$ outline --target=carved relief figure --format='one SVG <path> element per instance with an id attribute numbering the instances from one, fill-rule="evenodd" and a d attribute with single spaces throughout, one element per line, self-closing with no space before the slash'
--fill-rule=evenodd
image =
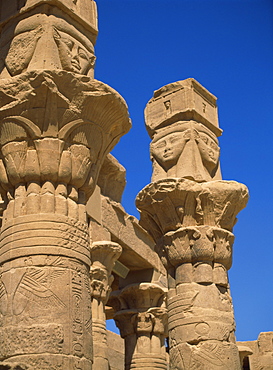
<path id="1" fill-rule="evenodd" d="M 30 267 L 17 274 L 14 284 L 11 283 L 10 275 L 7 273 L 0 277 L 0 296 L 1 300 L 0 311 L 3 316 L 11 317 L 14 315 L 19 317 L 27 308 L 29 305 L 32 309 L 38 306 L 39 308 L 39 312 L 43 314 L 54 307 L 54 309 L 62 309 L 66 306 L 59 297 L 52 291 L 52 283 L 58 278 L 66 272 L 62 269 L 38 268 L 34 267 Z"/>
<path id="2" fill-rule="evenodd" d="M 174 125 L 159 130 L 155 135 L 150 148 L 151 156 L 153 163 L 153 181 L 168 177 L 187 178 L 199 182 L 209 181 L 213 179 L 220 179 L 219 175 L 216 176 L 218 167 L 220 150 L 216 136 L 212 133 L 204 126 L 193 121 L 188 122 L 180 122 Z"/>

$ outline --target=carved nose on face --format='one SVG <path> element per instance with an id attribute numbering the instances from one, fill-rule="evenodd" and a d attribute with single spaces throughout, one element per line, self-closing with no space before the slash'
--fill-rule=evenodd
<path id="1" fill-rule="evenodd" d="M 164 152 L 165 153 L 171 150 L 171 147 L 169 145 L 165 147 Z"/>
<path id="2" fill-rule="evenodd" d="M 78 54 L 75 54 L 72 59 L 77 61 L 78 62 L 79 62 L 79 58 Z"/>

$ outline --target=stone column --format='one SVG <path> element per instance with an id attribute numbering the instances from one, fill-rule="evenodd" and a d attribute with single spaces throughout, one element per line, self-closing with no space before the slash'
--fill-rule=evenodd
<path id="1" fill-rule="evenodd" d="M 120 310 L 114 316 L 115 321 L 120 331 L 121 336 L 125 341 L 125 370 L 136 369 L 148 369 L 155 370 L 162 369 L 167 370 L 165 342 L 167 318 L 166 310 L 164 306 L 164 293 L 163 289 L 155 284 L 149 283 L 142 283 L 130 285 L 125 288 L 119 293 L 118 298 L 120 302 Z"/>
<path id="2" fill-rule="evenodd" d="M 240 362 L 234 334 L 235 325 L 227 273 L 232 263 L 232 249 L 234 238 L 232 229 L 236 221 L 236 215 L 246 205 L 248 194 L 246 186 L 233 181 L 224 181 L 219 179 L 219 152 L 216 135 L 219 131 L 212 110 L 205 118 L 200 107 L 203 99 L 203 104 L 214 97 L 193 79 L 168 85 L 156 92 L 146 111 L 146 121 L 153 139 L 151 146 L 151 154 L 154 161 L 153 183 L 146 186 L 137 196 L 136 204 L 141 213 L 141 225 L 150 232 L 156 243 L 156 248 L 168 272 L 168 295 L 167 300 L 170 353 L 170 369 L 183 370 L 194 370 L 198 368 L 206 370 L 240 370 Z M 168 107 L 173 107 L 173 111 L 168 116 L 164 116 L 164 99 L 169 101 Z M 188 121 L 192 116 L 200 121 Z"/>
<path id="3" fill-rule="evenodd" d="M 1 46 L 0 85 L 1 98 L 0 115 L 0 190 L 5 206 L 0 241 L 0 363 L 21 362 L 27 369 L 74 369 L 91 370 L 93 360 L 90 276 L 90 243 L 85 211 L 85 203 L 92 193 L 104 158 L 130 126 L 126 105 L 121 97 L 110 87 L 93 79 L 92 73 L 94 66 L 94 45 L 97 33 L 95 5 L 94 1 L 81 1 L 68 3 L 68 1 L 24 1 L 24 6 L 12 0 L 4 6 L 16 9 L 15 13 L 1 12 L 2 16 L 11 15 L 1 20 Z M 90 15 L 89 21 L 84 17 Z"/>
<path id="4" fill-rule="evenodd" d="M 122 248 L 117 243 L 111 242 L 104 241 L 100 242 L 94 242 L 91 247 L 91 259 L 92 263 L 90 271 L 91 278 L 92 316 L 92 327 L 94 350 L 94 361 L 93 365 L 95 369 L 105 370 L 109 369 L 108 357 L 107 352 L 108 351 L 107 342 L 105 306 L 111 291 L 111 285 L 113 281 L 113 276 L 111 273 L 115 262 L 122 252 Z"/>

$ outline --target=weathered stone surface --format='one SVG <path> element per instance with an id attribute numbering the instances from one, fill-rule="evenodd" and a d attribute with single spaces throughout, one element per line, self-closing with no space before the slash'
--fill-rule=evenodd
<path id="1" fill-rule="evenodd" d="M 273 367 L 273 331 L 269 332 L 264 332 L 260 333 L 258 339 L 255 341 L 237 342 L 240 354 L 241 360 L 242 365 L 251 370 L 271 370 Z"/>
<path id="2" fill-rule="evenodd" d="M 219 128 L 218 121 L 217 107 L 216 102 L 217 98 L 206 89 L 193 78 L 188 78 L 188 79 L 168 84 L 155 91 L 153 97 L 148 103 L 145 110 L 145 118 L 147 131 L 151 137 L 162 127 L 170 126 L 174 123 L 176 124 L 180 121 L 189 121 L 193 120 L 202 124 L 217 135 L 215 136 L 220 136 L 223 131 Z"/>
<path id="3" fill-rule="evenodd" d="M 11 79 L 1 80 L 0 87 L 1 100 L 0 117 L 3 121 L 1 127 L 1 144 L 4 149 L 4 158 L 10 156 L 15 162 L 12 168 L 7 170 L 13 185 L 19 182 L 22 178 L 27 181 L 33 180 L 38 181 L 48 176 L 49 180 L 70 183 L 74 186 L 83 187 L 93 176 L 88 171 L 92 171 L 97 179 L 100 168 L 106 155 L 118 141 L 120 136 L 128 131 L 130 124 L 125 103 L 118 93 L 105 84 L 87 77 L 78 77 L 70 72 L 35 71 L 25 73 Z M 53 164 L 52 153 L 56 155 L 56 160 Z M 17 160 L 15 156 L 19 149 L 20 156 Z M 20 174 L 15 168 L 20 166 Z M 2 182 L 6 181 L 4 172 Z M 64 147 L 67 141 L 68 146 Z"/>
<path id="4" fill-rule="evenodd" d="M 137 206 L 141 212 L 141 225 L 149 230 L 157 243 L 156 249 L 169 274 L 168 309 L 168 320 L 171 369 L 193 369 L 197 366 L 202 366 L 206 369 L 240 369 L 240 364 L 234 335 L 235 327 L 231 297 L 230 299 L 227 271 L 231 266 L 232 260 L 232 248 L 234 237 L 231 232 L 238 212 L 246 205 L 248 194 L 246 187 L 235 182 L 216 181 L 212 182 L 200 183 L 185 179 L 164 179 L 149 185 L 140 192 L 137 199 Z"/>
<path id="5" fill-rule="evenodd" d="M 0 7 L 1 11 L 0 12 L 1 16 L 0 21 L 4 23 L 12 17 L 17 17 L 21 18 L 26 17 L 26 12 L 29 12 L 39 6 L 41 10 L 41 6 L 50 5 L 55 7 L 50 10 L 54 13 L 59 13 L 61 10 L 65 16 L 69 19 L 70 23 L 76 22 L 80 24 L 85 28 L 85 32 L 89 31 L 94 34 L 94 39 L 98 32 L 97 21 L 97 11 L 96 2 L 92 0 L 9 0 L 8 7 L 4 0 L 1 3 Z"/>
<path id="6" fill-rule="evenodd" d="M 173 83 L 165 86 L 155 92 L 153 97 L 147 105 L 145 111 L 146 127 L 152 139 L 150 150 L 153 167 L 152 181 L 156 181 L 160 179 L 168 177 L 187 178 L 199 182 L 221 179 L 219 163 L 219 157 L 220 149 L 218 145 L 217 137 L 221 135 L 221 131 L 218 125 L 216 98 L 211 94 L 195 80 L 191 78 L 186 80 Z"/>
<path id="7" fill-rule="evenodd" d="M 248 196 L 247 187 L 234 181 L 221 181 L 218 138 L 222 132 L 218 125 L 216 98 L 193 79 L 172 83 L 156 91 L 145 109 L 146 126 L 152 139 L 150 150 L 153 167 L 152 182 L 139 193 L 136 202 L 141 214 L 140 222 L 125 212 L 120 203 L 125 184 L 125 170 L 109 152 L 130 127 L 126 103 L 116 91 L 94 78 L 95 55 L 94 48 L 98 31 L 96 3 L 92 0 L 12 0 L 0 2 L 0 207 L 1 218 L 0 253 L 0 370 L 111 370 L 132 369 L 210 370 L 273 369 L 273 332 L 261 333 L 257 341 L 235 343 L 235 324 L 227 272 L 231 268 L 234 237 L 232 231 L 238 212 L 246 206 Z M 106 314 L 115 319 L 125 345 L 125 350 L 120 337 L 106 331 Z M 165 346 L 166 336 L 169 342 L 170 365 Z"/>
<path id="8" fill-rule="evenodd" d="M 95 192 L 87 203 L 87 214 L 93 218 L 94 214 L 93 209 L 94 205 L 101 208 L 100 216 L 96 220 L 96 225 L 91 220 L 91 239 L 94 231 L 95 235 L 95 240 L 98 240 L 100 233 L 104 235 L 106 231 L 111 234 L 111 239 L 115 241 L 123 247 L 123 250 L 120 261 L 133 271 L 145 269 L 155 269 L 165 276 L 165 270 L 158 256 L 154 251 L 154 242 L 151 236 L 139 225 L 139 221 L 134 217 L 127 214 L 123 207 L 118 203 L 105 196 L 101 196 L 98 191 L 95 195 Z M 98 228 L 101 226 L 104 230 Z"/>
<path id="9" fill-rule="evenodd" d="M 40 364 L 45 364 L 41 368 L 56 369 L 61 366 L 68 369 L 80 362 L 85 364 L 86 369 L 91 366 L 92 356 L 91 306 L 89 282 L 89 273 L 86 265 L 75 259 L 48 255 L 43 255 L 40 249 L 40 255 L 26 256 L 2 263 L 1 268 L 1 280 L 0 284 L 1 298 L 0 358 L 12 360 L 39 368 Z"/>
<path id="10" fill-rule="evenodd" d="M 221 228 L 231 231 L 236 221 L 236 214 L 245 207 L 248 199 L 248 192 L 246 186 L 233 181 L 225 181 L 221 180 L 209 182 L 199 183 L 186 179 L 176 178 L 169 178 L 156 181 L 146 186 L 138 195 L 136 199 L 136 204 L 141 214 L 140 224 L 148 230 L 155 240 L 160 239 L 162 235 L 170 231 L 174 231 L 181 227 L 204 225 Z"/>
<path id="11" fill-rule="evenodd" d="M 150 147 L 150 151 L 153 165 L 153 173 L 152 180 L 155 181 L 163 178 L 170 177 L 187 178 L 199 182 L 221 179 L 219 164 L 219 158 L 220 150 L 217 138 L 214 133 L 209 130 L 199 122 L 193 121 L 180 121 L 168 127 L 160 129 L 154 136 Z"/>
<path id="12" fill-rule="evenodd" d="M 124 370 L 124 341 L 118 334 L 108 331 L 107 332 L 108 353 L 109 364 L 110 370 Z"/>
<path id="13" fill-rule="evenodd" d="M 110 154 L 108 154 L 105 159 L 103 163 L 99 174 L 98 181 L 98 185 L 101 189 L 101 193 L 105 196 L 115 201 L 120 203 L 122 196 L 126 183 L 126 171 L 124 167 L 117 161 L 115 157 Z"/>
<path id="14" fill-rule="evenodd" d="M 0 362 L 0 370 L 27 370 L 31 369 L 26 365 L 24 365 L 13 363 L 15 364 L 8 363 L 4 363 Z"/>

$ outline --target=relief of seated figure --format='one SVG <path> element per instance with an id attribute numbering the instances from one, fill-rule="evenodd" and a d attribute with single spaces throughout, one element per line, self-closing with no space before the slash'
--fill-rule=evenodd
<path id="1" fill-rule="evenodd" d="M 150 147 L 151 158 L 153 163 L 153 181 L 168 177 L 187 178 L 199 182 L 209 181 L 221 178 L 218 168 L 219 166 L 219 158 L 220 150 L 216 136 L 212 133 L 204 126 L 193 121 L 188 122 L 181 122 L 166 128 L 160 128 L 154 137 Z"/>

